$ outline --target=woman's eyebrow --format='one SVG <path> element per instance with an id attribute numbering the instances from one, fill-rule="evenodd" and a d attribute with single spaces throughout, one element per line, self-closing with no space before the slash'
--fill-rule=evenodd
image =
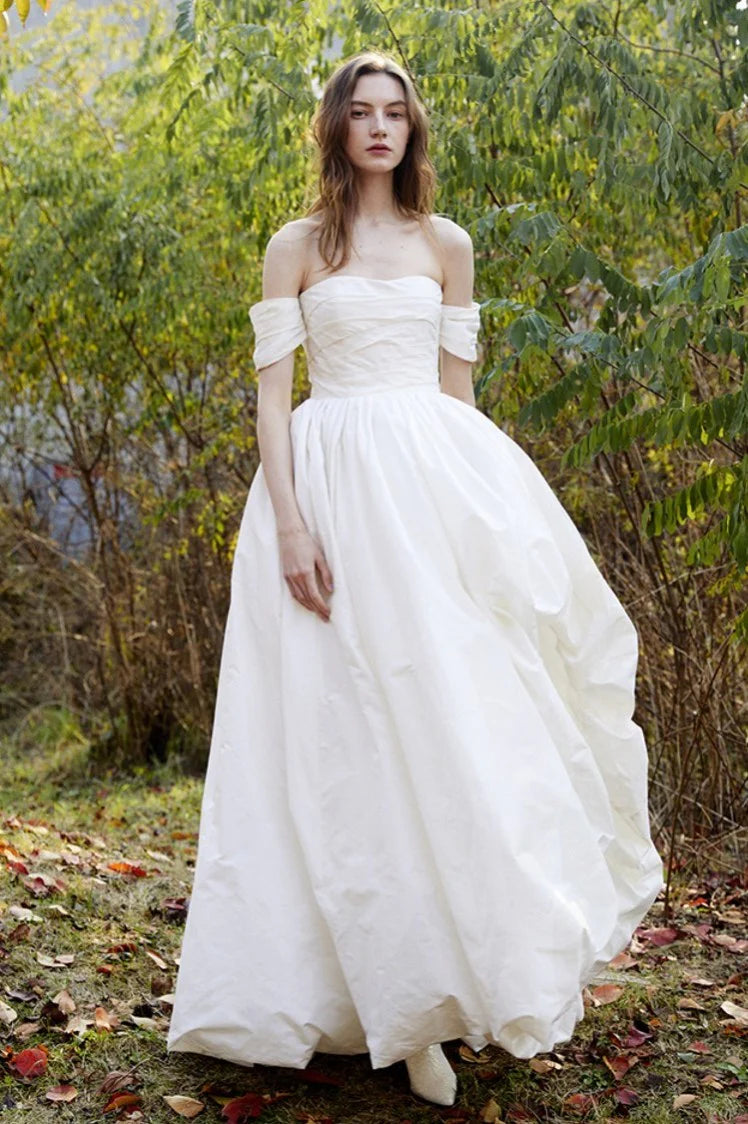
<path id="1" fill-rule="evenodd" d="M 357 99 L 352 99 L 351 103 L 352 105 L 356 104 L 361 105 L 368 107 L 371 107 L 371 103 Z M 401 105 L 405 106 L 406 104 L 403 99 L 398 99 L 398 100 L 387 103 L 386 107 L 394 105 Z"/>

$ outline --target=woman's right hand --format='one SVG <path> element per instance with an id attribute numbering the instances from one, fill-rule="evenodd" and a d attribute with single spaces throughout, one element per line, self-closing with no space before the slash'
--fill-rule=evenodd
<path id="1" fill-rule="evenodd" d="M 326 622 L 330 617 L 330 608 L 324 600 L 317 579 L 317 568 L 329 593 L 333 592 L 333 579 L 322 549 L 306 528 L 278 532 L 281 563 L 284 577 L 294 598 L 303 606 L 319 615 Z"/>

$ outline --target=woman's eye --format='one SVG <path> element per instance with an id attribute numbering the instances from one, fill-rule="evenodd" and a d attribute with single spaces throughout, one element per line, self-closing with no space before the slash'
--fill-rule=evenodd
<path id="1" fill-rule="evenodd" d="M 350 112 L 353 117 L 357 117 L 362 115 L 366 115 L 366 111 L 360 110 L 354 110 Z M 405 115 L 400 111 L 391 111 L 390 116 L 401 118 Z"/>

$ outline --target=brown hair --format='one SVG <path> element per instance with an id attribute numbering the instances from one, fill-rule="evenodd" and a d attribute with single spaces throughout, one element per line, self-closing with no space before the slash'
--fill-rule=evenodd
<path id="1" fill-rule="evenodd" d="M 349 125 L 349 108 L 357 80 L 362 74 L 384 72 L 398 79 L 402 83 L 411 132 L 403 159 L 393 171 L 393 187 L 396 206 L 404 216 L 421 220 L 425 215 L 427 227 L 432 226 L 428 218 L 433 210 L 436 180 L 435 168 L 428 154 L 428 114 L 415 89 L 409 74 L 392 58 L 374 51 L 364 51 L 343 62 L 328 79 L 311 121 L 311 134 L 318 147 L 318 196 L 307 211 L 307 216 L 320 214 L 319 252 L 327 267 L 335 271 L 350 261 L 352 225 L 357 203 L 357 187 L 354 168 L 347 157 L 344 147 Z M 339 254 L 337 265 L 333 260 Z"/>

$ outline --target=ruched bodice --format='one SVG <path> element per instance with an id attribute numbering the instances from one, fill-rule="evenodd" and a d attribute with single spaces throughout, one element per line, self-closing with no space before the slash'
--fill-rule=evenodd
<path id="1" fill-rule="evenodd" d="M 254 363 L 258 370 L 277 361 L 302 343 L 306 352 L 312 397 L 349 395 L 410 387 L 439 388 L 439 347 L 471 362 L 477 358 L 477 338 L 480 325 L 479 304 L 473 300 L 469 306 L 445 305 L 440 284 L 427 275 L 414 275 L 388 280 L 341 274 L 325 278 L 295 297 L 266 298 L 250 306 L 249 313 L 255 332 Z"/>

